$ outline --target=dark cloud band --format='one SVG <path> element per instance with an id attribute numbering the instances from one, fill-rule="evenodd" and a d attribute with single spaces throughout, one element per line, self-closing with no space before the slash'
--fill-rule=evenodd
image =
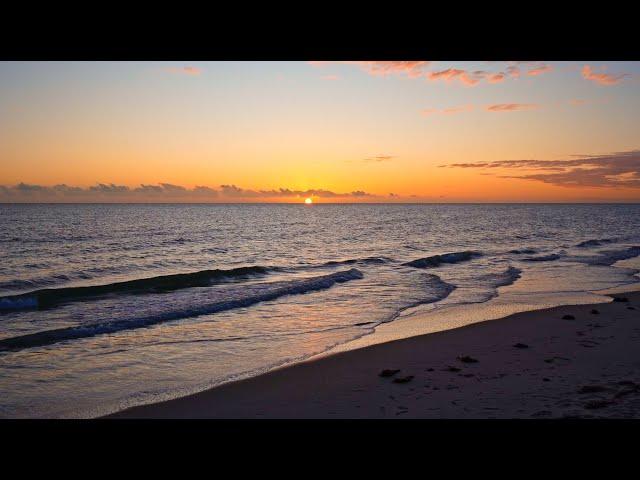
<path id="1" fill-rule="evenodd" d="M 640 149 L 631 151 L 614 153 L 607 155 L 594 156 L 584 155 L 577 158 L 566 160 L 513 160 L 486 162 L 460 163 L 444 165 L 440 167 L 459 168 L 525 170 L 530 172 L 518 175 L 495 175 L 505 178 L 534 180 L 558 186 L 571 187 L 605 187 L 628 188 L 640 188 Z"/>

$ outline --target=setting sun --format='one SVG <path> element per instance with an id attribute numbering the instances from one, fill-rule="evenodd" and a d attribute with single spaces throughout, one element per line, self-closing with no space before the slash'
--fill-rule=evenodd
<path id="1" fill-rule="evenodd" d="M 305 200 L 305 204 L 312 204 L 313 202 L 311 198 L 306 198 Z"/>

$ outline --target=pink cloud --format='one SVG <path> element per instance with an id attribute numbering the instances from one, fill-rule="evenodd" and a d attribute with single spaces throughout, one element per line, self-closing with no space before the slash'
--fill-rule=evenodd
<path id="1" fill-rule="evenodd" d="M 479 71 L 470 74 L 467 70 L 450 68 L 442 71 L 429 72 L 427 75 L 427 79 L 431 81 L 437 81 L 441 80 L 447 83 L 450 83 L 457 80 L 468 86 L 474 86 L 479 83 L 482 78 L 486 75 L 486 72 Z"/>
<path id="2" fill-rule="evenodd" d="M 371 75 L 376 76 L 384 76 L 396 74 L 405 74 L 411 78 L 417 78 L 424 74 L 423 69 L 427 67 L 431 62 L 425 61 L 342 61 L 338 62 L 320 61 L 309 61 L 310 65 L 321 68 L 326 66 L 331 63 L 339 63 L 357 66 Z"/>
<path id="3" fill-rule="evenodd" d="M 393 74 L 405 74 L 410 78 L 416 78 L 423 75 L 423 69 L 431 63 L 427 61 L 354 61 L 352 62 L 341 62 L 343 63 L 356 65 L 368 73 L 375 76 L 385 76 Z"/>
<path id="4" fill-rule="evenodd" d="M 196 67 L 188 66 L 184 66 L 186 67 L 171 67 L 166 70 L 171 73 L 187 75 L 194 76 L 200 75 L 202 72 L 202 70 Z"/>
<path id="5" fill-rule="evenodd" d="M 365 72 L 373 76 L 405 75 L 409 78 L 424 78 L 429 81 L 434 82 L 441 81 L 445 83 L 452 83 L 457 82 L 466 86 L 475 86 L 484 81 L 491 84 L 501 83 L 510 78 L 519 78 L 521 74 L 520 66 L 511 63 L 504 71 L 492 72 L 481 70 L 470 70 L 458 68 L 450 68 L 439 70 L 428 70 L 432 62 L 426 61 L 341 61 L 337 62 L 319 61 L 310 61 L 310 65 L 320 68 L 332 63 L 339 63 L 358 67 Z M 531 64 L 527 74 L 531 76 L 536 76 L 553 70 L 550 65 L 528 62 L 523 62 Z"/>
<path id="6" fill-rule="evenodd" d="M 339 80 L 340 77 L 336 75 L 327 75 L 320 78 L 331 81 Z"/>
<path id="7" fill-rule="evenodd" d="M 421 112 L 423 116 L 428 116 L 434 114 L 451 115 L 460 113 L 464 112 L 468 112 L 474 110 L 474 106 L 470 104 L 464 105 L 456 107 L 452 107 L 440 110 L 434 109 L 426 109 Z"/>
<path id="8" fill-rule="evenodd" d="M 548 65 L 544 64 L 546 65 L 541 65 L 535 68 L 528 70 L 527 75 L 532 76 L 537 76 L 552 71 L 553 69 L 551 65 Z"/>
<path id="9" fill-rule="evenodd" d="M 569 103 L 574 106 L 581 106 L 586 104 L 587 102 L 586 100 L 580 99 L 572 99 L 568 101 L 570 102 Z"/>
<path id="10" fill-rule="evenodd" d="M 608 86 L 615 85 L 621 82 L 625 77 L 630 75 L 626 73 L 616 74 L 595 73 L 590 65 L 585 65 L 582 70 L 582 76 L 586 79 L 594 82 L 600 85 Z M 606 70 L 606 67 L 602 67 L 602 71 Z"/>
<path id="11" fill-rule="evenodd" d="M 507 112 L 523 110 L 527 110 L 534 109 L 538 107 L 536 104 L 509 103 L 508 103 L 504 104 L 494 104 L 486 106 L 486 110 L 492 112 Z"/>

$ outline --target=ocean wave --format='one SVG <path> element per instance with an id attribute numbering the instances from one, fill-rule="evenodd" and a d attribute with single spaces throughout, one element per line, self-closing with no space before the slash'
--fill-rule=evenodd
<path id="1" fill-rule="evenodd" d="M 605 244 L 616 242 L 616 239 L 612 238 L 607 238 L 603 239 L 592 239 L 581 242 L 575 245 L 577 247 L 583 248 L 587 247 L 598 246 Z"/>
<path id="2" fill-rule="evenodd" d="M 456 285 L 447 282 L 443 280 L 438 276 L 433 274 L 424 274 L 428 289 L 428 294 L 422 298 L 409 304 L 404 306 L 396 311 L 392 316 L 382 323 L 387 323 L 393 321 L 405 311 L 425 304 L 434 303 L 445 299 L 457 288 Z"/>
<path id="3" fill-rule="evenodd" d="M 451 264 L 469 260 L 482 255 L 480 252 L 474 251 L 464 251 L 460 252 L 456 252 L 439 255 L 435 255 L 419 259 L 404 263 L 402 265 L 418 268 L 432 268 L 440 266 L 442 264 Z"/>
<path id="4" fill-rule="evenodd" d="M 363 258 L 359 258 L 343 260 L 335 261 L 328 261 L 320 266 L 333 266 L 344 265 L 361 264 L 365 265 L 372 264 L 382 264 L 392 260 L 386 257 L 367 257 Z"/>
<path id="5" fill-rule="evenodd" d="M 538 252 L 534 249 L 528 248 L 524 248 L 526 249 L 515 249 L 508 252 L 508 253 L 515 254 L 534 254 Z"/>
<path id="6" fill-rule="evenodd" d="M 516 267 L 510 266 L 503 272 L 493 273 L 482 276 L 480 280 L 488 282 L 493 288 L 496 288 L 510 285 L 514 283 L 518 280 L 521 276 L 522 271 Z"/>
<path id="7" fill-rule="evenodd" d="M 616 250 L 607 250 L 598 252 L 598 255 L 585 257 L 574 257 L 574 260 L 592 265 L 600 265 L 609 266 L 620 260 L 628 259 L 640 256 L 640 246 L 633 246 L 624 249 Z"/>
<path id="8" fill-rule="evenodd" d="M 560 259 L 562 257 L 558 254 L 548 254 L 550 255 L 545 255 L 537 257 L 531 257 L 523 258 L 522 261 L 531 262 L 537 262 L 552 261 Z"/>
<path id="9" fill-rule="evenodd" d="M 209 286 L 217 280 L 267 274 L 274 267 L 252 266 L 250 267 L 242 267 L 226 270 L 221 269 L 205 270 L 190 273 L 167 275 L 153 277 L 93 286 L 56 288 L 42 289 L 23 294 L 0 297 L 0 310 L 11 310 L 29 308 L 50 308 L 62 303 L 66 303 L 111 294 L 136 294 L 172 291 L 185 288 Z"/>
<path id="10" fill-rule="evenodd" d="M 274 300 L 282 296 L 300 294 L 331 288 L 335 284 L 363 278 L 363 273 L 353 267 L 352 269 L 321 276 L 263 285 L 263 289 L 256 291 L 249 290 L 249 294 L 242 297 L 225 300 L 218 300 L 197 305 L 192 304 L 171 306 L 169 310 L 153 315 L 143 317 L 131 318 L 50 330 L 19 336 L 7 338 L 0 340 L 0 351 L 15 350 L 44 346 L 64 341 L 91 337 L 99 335 L 146 327 L 165 322 L 225 311 L 238 308 L 248 307 L 257 303 Z"/>

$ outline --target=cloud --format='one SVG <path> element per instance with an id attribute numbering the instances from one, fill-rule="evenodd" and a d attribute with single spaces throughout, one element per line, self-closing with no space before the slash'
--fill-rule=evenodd
<path id="1" fill-rule="evenodd" d="M 552 66 L 535 62 L 509 62 L 504 71 L 492 72 L 481 70 L 473 71 L 461 68 L 450 68 L 439 70 L 429 70 L 433 62 L 427 61 L 341 61 L 337 62 L 323 61 L 310 61 L 309 64 L 315 67 L 322 68 L 336 63 L 356 66 L 372 76 L 384 76 L 403 74 L 410 78 L 422 78 L 431 82 L 458 83 L 471 87 L 478 85 L 482 81 L 492 84 L 502 83 L 509 78 L 519 78 L 521 74 L 521 68 L 513 63 L 530 64 L 527 74 L 531 76 L 537 76 L 552 70 Z"/>
<path id="2" fill-rule="evenodd" d="M 613 74 L 607 74 L 603 72 L 607 67 L 602 67 L 601 69 L 603 73 L 596 73 L 590 65 L 584 65 L 581 72 L 584 79 L 592 81 L 600 85 L 607 86 L 615 85 L 621 82 L 625 77 L 629 76 L 629 73 Z"/>
<path id="3" fill-rule="evenodd" d="M 435 114 L 447 115 L 451 115 L 459 113 L 472 111 L 475 107 L 471 104 L 466 105 L 462 105 L 462 106 L 446 108 L 441 110 L 433 109 L 426 109 L 421 112 L 423 116 L 427 116 Z"/>
<path id="4" fill-rule="evenodd" d="M 567 102 L 571 105 L 576 106 L 581 106 L 586 104 L 587 102 L 586 100 L 580 99 L 572 99 Z"/>
<path id="5" fill-rule="evenodd" d="M 465 85 L 470 86 L 474 86 L 480 82 L 486 75 L 486 72 L 482 71 L 470 72 L 460 69 L 449 68 L 449 69 L 427 73 L 427 79 L 430 81 L 443 81 L 447 83 L 450 83 L 456 80 Z"/>
<path id="6" fill-rule="evenodd" d="M 331 81 L 339 80 L 340 78 L 339 76 L 335 75 L 326 75 L 320 78 Z"/>
<path id="7" fill-rule="evenodd" d="M 443 114 L 448 115 L 471 111 L 474 109 L 473 105 L 469 104 L 470 105 L 465 105 L 457 107 L 452 107 L 444 109 L 440 112 Z"/>
<path id="8" fill-rule="evenodd" d="M 529 110 L 538 108 L 538 104 L 510 103 L 506 103 L 504 104 L 491 104 L 484 107 L 484 110 L 490 112 L 508 112 L 524 110 Z M 441 110 L 435 109 L 425 109 L 421 111 L 422 116 L 439 115 L 451 115 L 460 113 L 473 111 L 475 107 L 472 104 L 462 105 L 462 106 L 446 108 Z"/>
<path id="9" fill-rule="evenodd" d="M 511 160 L 487 162 L 459 163 L 460 164 L 441 165 L 441 167 L 491 169 L 524 170 L 529 172 L 519 175 L 498 175 L 503 178 L 534 180 L 557 186 L 572 187 L 640 188 L 640 149 L 603 155 L 579 156 L 578 158 L 566 160 Z"/>
<path id="10" fill-rule="evenodd" d="M 326 199 L 350 199 L 375 198 L 379 196 L 360 190 L 342 193 L 323 189 L 293 190 L 286 188 L 267 190 L 257 190 L 245 189 L 232 184 L 223 184 L 217 189 L 206 186 L 197 186 L 190 188 L 169 183 L 149 184 L 142 184 L 136 187 L 121 185 L 100 183 L 87 187 L 75 187 L 64 184 L 47 186 L 20 183 L 12 186 L 0 185 L 0 202 L 161 202 L 228 201 L 275 200 L 305 198 L 311 196 Z"/>
<path id="11" fill-rule="evenodd" d="M 505 80 L 506 76 L 504 73 L 500 72 L 501 73 L 494 74 L 489 76 L 488 81 L 489 83 L 493 83 L 493 84 L 502 82 Z"/>
<path id="12" fill-rule="evenodd" d="M 426 61 L 343 61 L 338 63 L 357 66 L 364 71 L 374 76 L 383 76 L 404 74 L 410 78 L 417 78 L 424 74 L 423 70 L 432 62 Z M 309 62 L 313 65 L 318 66 L 323 66 L 330 62 Z"/>
<path id="13" fill-rule="evenodd" d="M 541 75 L 545 73 L 547 73 L 553 70 L 552 65 L 543 64 L 542 65 L 532 68 L 527 71 L 527 75 L 532 76 L 536 76 Z"/>
<path id="14" fill-rule="evenodd" d="M 507 103 L 503 104 L 492 104 L 485 107 L 486 110 L 492 112 L 508 112 L 524 110 L 528 110 L 538 108 L 538 105 L 534 104 L 514 103 Z"/>
<path id="15" fill-rule="evenodd" d="M 199 68 L 191 66 L 185 66 L 183 67 L 170 67 L 166 70 L 170 73 L 186 75 L 191 76 L 199 76 L 203 71 Z"/>
<path id="16" fill-rule="evenodd" d="M 372 157 L 364 158 L 363 161 L 368 162 L 384 162 L 389 161 L 397 157 L 393 156 L 395 155 L 379 155 Z"/>

